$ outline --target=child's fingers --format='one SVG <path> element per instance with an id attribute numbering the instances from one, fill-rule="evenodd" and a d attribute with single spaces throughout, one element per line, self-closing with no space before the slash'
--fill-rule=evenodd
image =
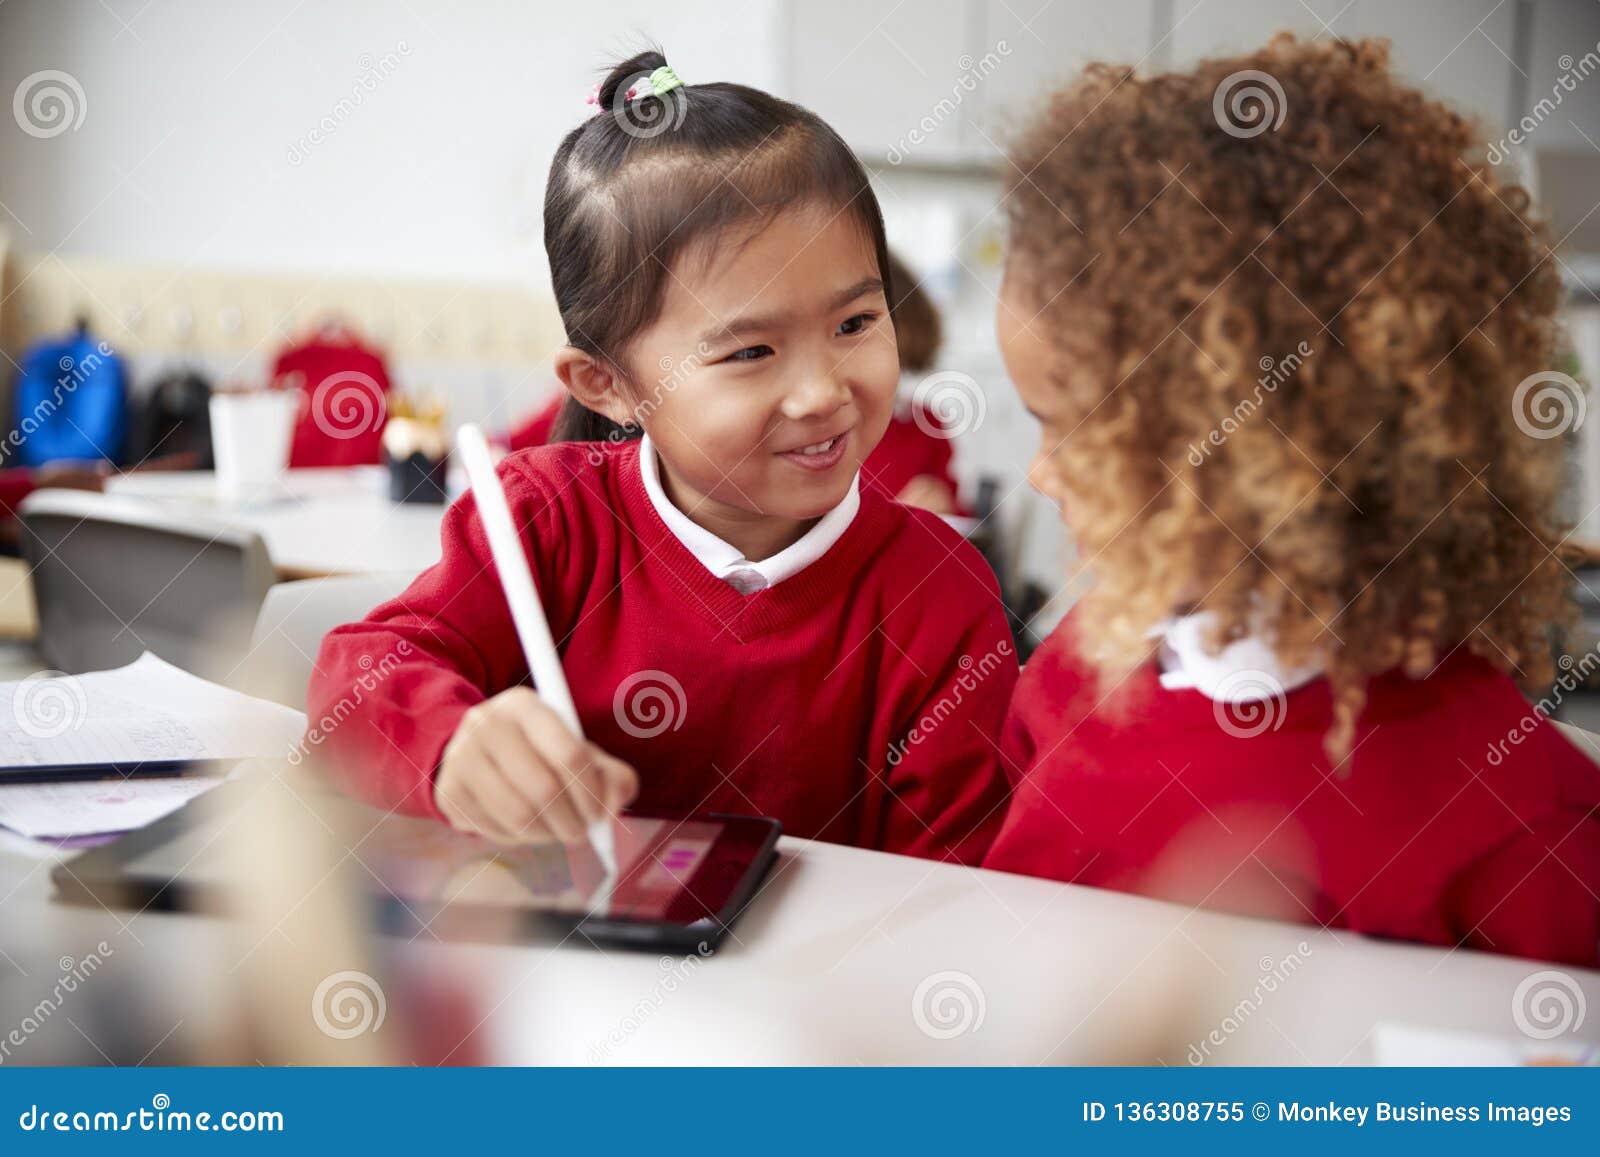
<path id="1" fill-rule="evenodd" d="M 637 796 L 638 780 L 632 768 L 608 755 L 599 748 L 575 736 L 560 717 L 531 690 L 523 689 L 527 695 L 517 699 L 517 717 L 532 744 L 542 752 L 558 769 L 577 810 L 586 823 L 607 819 Z"/>
<path id="2" fill-rule="evenodd" d="M 436 802 L 453 827 L 502 842 L 513 839 L 508 817 L 515 817 L 515 809 L 507 805 L 507 798 L 516 799 L 500 781 L 492 758 L 481 743 L 481 722 L 463 742 L 451 746 L 436 794 Z"/>
<path id="3" fill-rule="evenodd" d="M 600 775 L 599 799 L 603 800 L 606 814 L 612 815 L 628 806 L 637 798 L 639 787 L 638 775 L 631 765 L 596 749 L 595 754 L 595 763 Z"/>
<path id="4" fill-rule="evenodd" d="M 485 834 L 486 815 L 485 811 L 474 795 L 458 780 L 453 778 L 441 783 L 435 794 L 435 803 L 452 828 L 472 834 Z"/>
<path id="5" fill-rule="evenodd" d="M 570 762 L 570 753 L 563 753 L 569 755 L 569 760 L 546 760 L 548 784 L 543 786 L 541 797 L 545 799 L 544 812 L 551 826 L 566 842 L 579 842 L 584 839 L 589 817 L 586 808 L 588 791 L 579 781 L 585 769 Z"/>
<path id="6" fill-rule="evenodd" d="M 532 692 L 516 700 L 515 718 L 528 744 L 538 751 L 559 779 L 565 798 L 582 826 L 605 815 L 603 782 L 593 760 L 599 750 L 575 735 L 561 718 Z"/>
<path id="7" fill-rule="evenodd" d="M 929 475 L 918 475 L 908 482 L 897 497 L 901 503 L 920 507 L 938 513 L 951 513 L 954 508 L 953 497 L 946 482 L 936 477 Z"/>
<path id="8" fill-rule="evenodd" d="M 498 721 L 503 724 L 484 736 L 486 749 L 493 766 L 493 773 L 504 784 L 506 795 L 500 802 L 507 810 L 507 828 L 531 832 L 540 825 L 556 838 L 566 842 L 574 842 L 582 838 L 584 823 L 565 792 L 561 771 L 540 751 L 535 749 L 514 722 Z"/>
<path id="9" fill-rule="evenodd" d="M 608 819 L 611 811 L 608 805 L 608 787 L 603 766 L 600 761 L 605 758 L 602 752 L 592 744 L 585 743 L 580 761 L 565 769 L 569 774 L 567 789 L 570 796 L 586 824 Z"/>
<path id="10" fill-rule="evenodd" d="M 435 788 L 435 803 L 454 828 L 503 842 L 508 840 L 523 841 L 541 834 L 526 821 L 533 818 L 531 808 L 524 815 L 520 798 L 505 785 L 487 743 L 497 733 L 495 712 L 486 704 L 470 711 L 446 748 Z"/>
<path id="11" fill-rule="evenodd" d="M 497 761 L 486 758 L 473 785 L 485 820 L 493 829 L 485 833 L 503 842 L 516 843 L 539 842 L 557 837 L 540 812 L 509 779 Z"/>
<path id="12" fill-rule="evenodd" d="M 512 689 L 495 698 L 495 707 L 472 721 L 471 738 L 492 765 L 497 786 L 482 785 L 489 822 L 504 831 L 531 831 L 539 827 L 565 842 L 581 842 L 590 823 L 607 818 L 636 795 L 638 781 L 632 770 L 574 734 L 562 719 L 528 687 Z"/>
<path id="13" fill-rule="evenodd" d="M 583 841 L 585 830 L 585 822 L 576 810 L 569 795 L 561 790 L 558 782 L 547 773 L 540 781 L 525 791 L 528 800 L 536 809 L 540 820 L 557 838 L 566 843 L 577 843 Z"/>

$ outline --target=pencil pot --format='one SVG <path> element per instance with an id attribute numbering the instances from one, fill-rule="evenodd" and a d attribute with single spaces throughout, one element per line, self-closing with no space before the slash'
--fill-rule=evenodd
<path id="1" fill-rule="evenodd" d="M 389 495 L 392 501 L 399 503 L 421 503 L 442 504 L 447 501 L 446 484 L 447 458 L 433 458 L 418 450 L 403 458 L 385 453 L 389 476 Z"/>

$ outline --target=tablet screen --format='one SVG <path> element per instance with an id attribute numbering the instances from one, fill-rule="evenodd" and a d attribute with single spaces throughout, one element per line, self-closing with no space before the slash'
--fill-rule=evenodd
<path id="1" fill-rule="evenodd" d="M 600 892 L 606 883 L 604 869 L 588 845 L 566 846 L 555 844 L 506 848 L 461 835 L 440 824 L 410 821 L 386 825 L 373 839 L 377 874 L 401 900 L 425 904 L 464 904 L 582 914 L 597 902 L 614 918 L 660 921 L 685 908 L 684 895 L 724 828 L 720 823 L 622 815 L 614 824 L 618 872 L 606 895 Z M 689 909 L 714 908 L 721 898 L 708 896 Z"/>
<path id="2" fill-rule="evenodd" d="M 457 832 L 438 821 L 390 814 L 375 821 L 350 851 L 363 869 L 351 875 L 369 886 L 388 928 L 417 927 L 448 937 L 456 927 L 487 939 L 520 935 L 529 914 L 609 921 L 614 924 L 696 928 L 725 917 L 727 905 L 765 871 L 777 833 L 775 822 L 753 817 L 695 817 L 624 813 L 613 821 L 619 872 L 609 881 L 589 845 L 505 847 Z M 62 889 L 99 896 L 96 886 L 116 903 L 200 905 L 203 894 L 222 897 L 244 877 L 255 878 L 260 870 L 250 843 L 226 835 L 242 803 L 228 800 L 214 808 L 191 809 L 79 859 Z M 226 784 L 205 798 L 216 801 L 228 793 Z"/>

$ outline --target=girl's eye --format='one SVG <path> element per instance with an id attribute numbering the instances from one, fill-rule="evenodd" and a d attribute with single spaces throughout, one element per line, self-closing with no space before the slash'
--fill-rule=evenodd
<path id="1" fill-rule="evenodd" d="M 757 345 L 738 350 L 724 360 L 728 361 L 741 362 L 755 361 L 770 356 L 775 352 L 767 345 Z"/>
<path id="2" fill-rule="evenodd" d="M 840 335 L 851 336 L 864 332 L 876 319 L 877 314 L 869 313 L 862 313 L 847 319 L 840 325 Z"/>

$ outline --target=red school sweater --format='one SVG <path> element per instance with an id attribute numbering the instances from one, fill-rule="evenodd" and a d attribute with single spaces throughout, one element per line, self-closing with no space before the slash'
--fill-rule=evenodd
<path id="1" fill-rule="evenodd" d="M 1372 679 L 1351 754 L 1336 770 L 1321 748 L 1333 715 L 1328 683 L 1320 678 L 1274 701 L 1230 708 L 1191 690 L 1165 690 L 1153 663 L 1139 669 L 1115 693 L 1097 683 L 1075 646 L 1073 613 L 1031 658 L 1017 688 L 1004 743 L 1008 765 L 1020 772 L 1009 815 L 984 865 L 1252 914 L 1330 925 L 1379 936 L 1454 945 L 1595 967 L 1600 953 L 1600 769 L 1527 702 L 1512 681 L 1461 647 L 1422 681 L 1393 672 Z"/>
<path id="2" fill-rule="evenodd" d="M 930 429 L 941 429 L 944 425 L 930 409 L 922 408 L 922 426 L 913 417 L 896 414 L 887 427 L 883 437 L 863 465 L 862 484 L 883 490 L 890 498 L 897 498 L 912 480 L 923 475 L 931 476 L 945 483 L 954 499 L 959 490 L 953 469 L 953 448 L 951 440 L 928 433 L 923 424 Z M 967 514 L 957 498 L 956 513 Z"/>
<path id="3" fill-rule="evenodd" d="M 586 736 L 640 772 L 640 808 L 768 814 L 781 820 L 790 834 L 967 863 L 980 860 L 1002 818 L 1007 789 L 997 742 L 1018 670 L 994 579 L 975 550 L 937 518 L 864 490 L 853 524 L 823 558 L 768 589 L 745 595 L 710 573 L 672 534 L 649 501 L 634 444 L 561 444 L 512 454 L 498 467 L 514 519 L 523 534 Z M 431 787 L 442 749 L 469 707 L 529 677 L 476 509 L 468 495 L 445 515 L 442 558 L 398 598 L 326 636 L 307 698 L 312 723 L 353 787 L 382 806 L 438 817 Z"/>
<path id="4" fill-rule="evenodd" d="M 512 452 L 537 447 L 549 444 L 565 398 L 569 395 L 563 390 L 550 399 L 537 411 L 511 430 L 507 437 L 507 442 Z"/>

